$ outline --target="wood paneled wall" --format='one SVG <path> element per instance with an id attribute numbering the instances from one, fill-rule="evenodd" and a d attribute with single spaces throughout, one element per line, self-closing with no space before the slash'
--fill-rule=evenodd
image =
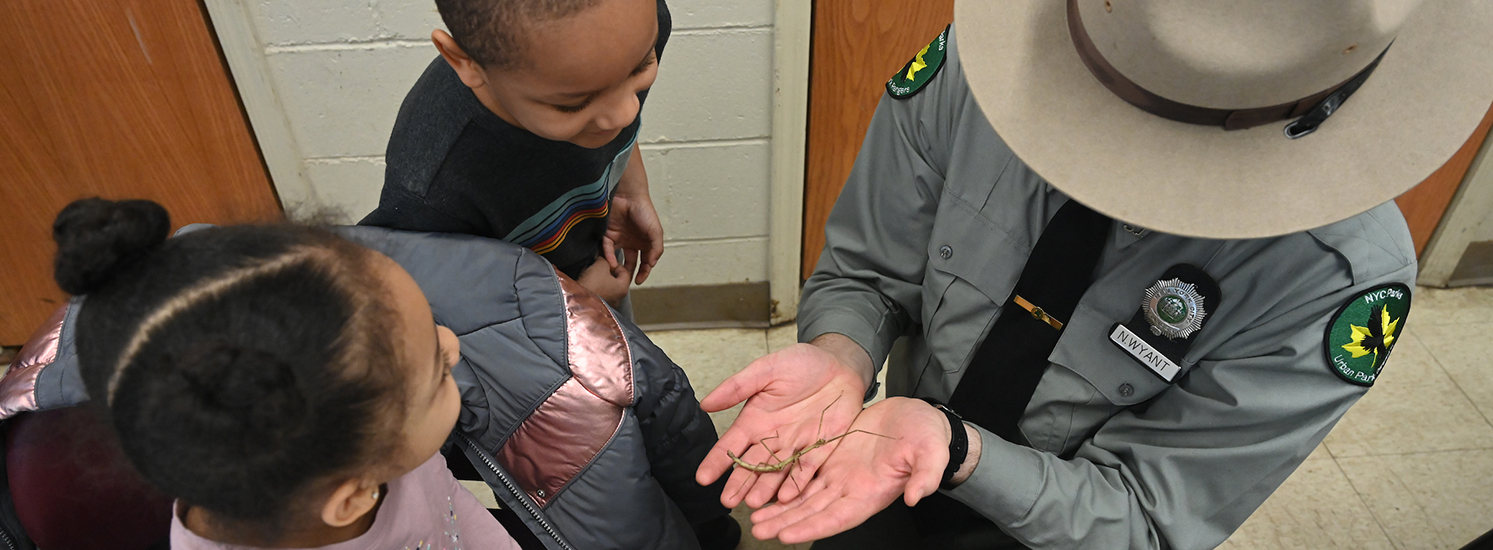
<path id="1" fill-rule="evenodd" d="M 72 200 L 92 196 L 153 199 L 170 210 L 175 226 L 196 222 L 222 223 L 277 218 L 279 206 L 211 30 L 198 2 L 191 0 L 7 0 L 0 5 L 0 130 L 0 290 L 0 345 L 19 345 L 66 297 L 53 283 L 51 224 L 57 212 Z"/>

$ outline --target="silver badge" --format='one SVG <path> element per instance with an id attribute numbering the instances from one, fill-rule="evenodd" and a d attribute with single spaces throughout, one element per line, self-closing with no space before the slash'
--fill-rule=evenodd
<path id="1" fill-rule="evenodd" d="M 1143 311 L 1153 334 L 1171 339 L 1186 338 L 1201 328 L 1207 313 L 1204 307 L 1204 297 L 1198 293 L 1194 285 L 1174 278 L 1158 281 L 1146 291 L 1142 306 Z"/>

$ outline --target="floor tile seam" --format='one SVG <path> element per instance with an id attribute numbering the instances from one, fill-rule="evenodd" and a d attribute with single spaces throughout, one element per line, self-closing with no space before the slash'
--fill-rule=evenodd
<path id="1" fill-rule="evenodd" d="M 1390 535 L 1387 527 L 1369 503 L 1367 497 L 1359 490 L 1351 477 L 1347 475 L 1346 470 L 1338 463 L 1335 457 L 1333 459 L 1333 465 L 1341 476 L 1346 480 L 1358 499 L 1361 506 L 1370 513 L 1370 516 L 1386 540 L 1397 550 L 1404 550 L 1394 537 Z"/>
<path id="2" fill-rule="evenodd" d="M 1468 402 L 1484 421 L 1487 426 L 1493 429 L 1493 420 L 1489 416 L 1467 392 L 1458 381 L 1456 376 L 1448 370 L 1434 351 L 1417 332 L 1411 331 L 1417 341 L 1423 346 L 1437 366 L 1447 377 L 1457 389 L 1458 393 Z"/>
<path id="3" fill-rule="evenodd" d="M 1405 457 L 1419 455 L 1431 455 L 1464 452 L 1478 452 L 1493 451 L 1493 447 L 1475 447 L 1473 448 L 1443 449 L 1426 451 L 1414 451 L 1394 453 L 1382 453 L 1344 456 L 1334 456 L 1334 460 L 1349 459 L 1370 458 L 1393 457 Z"/>
<path id="4" fill-rule="evenodd" d="M 1414 507 L 1421 513 L 1423 517 L 1431 518 L 1434 516 L 1425 507 L 1420 499 L 1416 498 L 1412 491 L 1411 498 Z M 1388 474 L 1393 476 L 1395 480 L 1400 486 L 1408 488 L 1412 486 L 1404 480 L 1397 471 L 1392 468 L 1388 468 Z M 1443 541 L 1442 536 L 1444 533 L 1436 529 L 1429 529 L 1438 544 Z"/>

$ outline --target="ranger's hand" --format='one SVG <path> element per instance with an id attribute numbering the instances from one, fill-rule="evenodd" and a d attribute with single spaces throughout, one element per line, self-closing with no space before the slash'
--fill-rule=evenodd
<path id="1" fill-rule="evenodd" d="M 901 494 L 910 507 L 937 490 L 949 457 L 950 426 L 944 414 L 923 401 L 905 398 L 889 398 L 864 410 L 851 425 L 852 432 L 847 434 L 819 469 L 816 477 L 793 502 L 780 502 L 752 513 L 753 537 L 763 540 L 777 538 L 787 545 L 824 538 L 857 526 L 886 507 Z"/>
<path id="2" fill-rule="evenodd" d="M 871 380 L 870 359 L 858 345 L 841 335 L 829 334 L 815 340 L 815 344 L 797 344 L 758 359 L 728 379 L 701 401 L 702 409 L 713 413 L 747 401 L 740 414 L 701 463 L 695 479 L 703 485 L 712 483 L 728 470 L 733 470 L 720 500 L 729 509 L 744 501 L 751 507 L 761 507 L 776 497 L 789 502 L 814 476 L 819 464 L 831 453 L 834 443 L 811 451 L 777 472 L 755 472 L 735 466 L 727 451 L 749 464 L 778 464 L 798 451 L 845 432 L 861 409 L 863 397 Z"/>

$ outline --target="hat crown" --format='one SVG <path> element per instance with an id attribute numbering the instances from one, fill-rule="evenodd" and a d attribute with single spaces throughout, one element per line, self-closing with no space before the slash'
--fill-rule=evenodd
<path id="1" fill-rule="evenodd" d="M 1146 90 L 1175 102 L 1216 109 L 1248 109 L 1297 101 L 1337 85 L 1367 67 L 1390 43 L 1423 0 L 1078 0 L 1079 16 L 1099 53 L 1122 75 Z"/>

